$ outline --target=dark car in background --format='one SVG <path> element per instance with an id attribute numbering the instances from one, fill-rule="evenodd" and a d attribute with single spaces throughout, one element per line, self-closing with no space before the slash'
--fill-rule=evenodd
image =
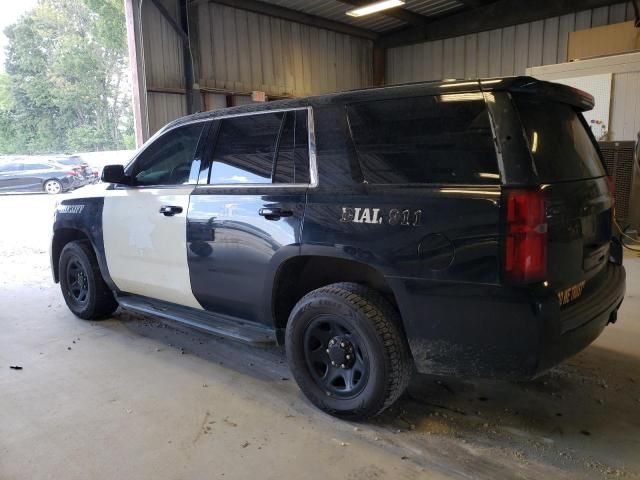
<path id="1" fill-rule="evenodd" d="M 57 155 L 48 158 L 48 163 L 72 168 L 78 173 L 78 180 L 82 185 L 94 183 L 99 180 L 99 174 L 98 170 L 92 168 L 87 162 L 77 155 L 63 156 L 65 155 Z"/>
<path id="2" fill-rule="evenodd" d="M 45 192 L 49 194 L 56 194 L 74 189 L 82 185 L 78 172 L 71 168 L 61 165 L 48 162 L 44 159 L 40 161 L 31 161 L 24 159 L 14 159 L 8 161 L 0 162 L 0 193 L 13 192 Z"/>

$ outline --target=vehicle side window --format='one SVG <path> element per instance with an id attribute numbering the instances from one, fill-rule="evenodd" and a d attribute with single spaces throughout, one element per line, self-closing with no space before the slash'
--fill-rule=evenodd
<path id="1" fill-rule="evenodd" d="M 50 169 L 53 167 L 45 164 L 25 164 L 24 169 L 27 170 L 35 170 Z"/>
<path id="2" fill-rule="evenodd" d="M 0 172 L 10 172 L 21 171 L 22 169 L 23 164 L 13 163 L 9 163 L 1 165 L 0 166 Z"/>
<path id="3" fill-rule="evenodd" d="M 280 112 L 275 112 L 227 118 L 222 120 L 213 156 L 211 176 L 211 184 L 248 184 L 271 183 L 273 159 L 284 113 Z"/>
<path id="4" fill-rule="evenodd" d="M 304 184 L 309 183 L 309 155 L 308 136 L 307 113 L 306 109 L 286 112 L 284 123 L 278 146 L 278 154 L 276 160 L 274 171 L 274 178 L 273 183 L 289 183 Z"/>
<path id="5" fill-rule="evenodd" d="M 133 166 L 132 176 L 136 185 L 178 185 L 188 183 L 190 175 L 191 167 L 201 134 L 205 124 L 201 122 L 176 128 L 169 131 L 161 136 L 142 152 L 136 160 Z"/>
<path id="6" fill-rule="evenodd" d="M 445 184 L 500 184 L 500 177 L 489 117 L 482 93 L 459 93 L 366 102 L 348 105 L 347 111 L 350 128 L 365 181 L 374 184 L 417 184 L 422 183 Z"/>
<path id="7" fill-rule="evenodd" d="M 213 155 L 210 184 L 274 184 L 309 183 L 309 175 L 307 112 L 303 110 L 293 110 L 286 112 L 270 112 L 222 119 Z"/>

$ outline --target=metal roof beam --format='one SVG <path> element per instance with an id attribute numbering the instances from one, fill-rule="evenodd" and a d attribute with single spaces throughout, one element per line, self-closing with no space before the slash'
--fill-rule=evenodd
<path id="1" fill-rule="evenodd" d="M 376 41 L 380 36 L 376 32 L 329 19 L 322 17 L 309 14 L 303 12 L 256 0 L 192 0 L 192 3 L 199 3 L 206 2 L 215 3 L 260 14 L 278 18 L 294 22 L 358 37 L 364 38 Z"/>
<path id="2" fill-rule="evenodd" d="M 188 35 L 182 27 L 178 22 L 171 14 L 163 4 L 160 0 L 151 0 L 151 1 L 165 19 L 168 22 L 184 43 L 188 43 Z"/>
<path id="3" fill-rule="evenodd" d="M 478 8 L 494 2 L 495 0 L 458 0 L 460 3 L 464 4 L 466 8 L 473 9 Z"/>
<path id="4" fill-rule="evenodd" d="M 443 39 L 525 23 L 585 10 L 597 8 L 619 3 L 619 0 L 539 0 L 535 2 L 525 2 L 521 0 L 499 0 L 493 3 L 477 8 L 456 13 L 431 22 L 423 28 L 416 27 L 399 30 L 381 36 L 379 43 L 380 47 L 387 48 L 408 45 L 427 41 Z"/>

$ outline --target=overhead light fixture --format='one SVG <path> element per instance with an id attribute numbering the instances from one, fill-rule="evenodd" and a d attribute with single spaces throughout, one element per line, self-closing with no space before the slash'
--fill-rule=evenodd
<path id="1" fill-rule="evenodd" d="M 392 8 L 400 6 L 405 4 L 405 1 L 401 0 L 385 0 L 377 2 L 351 10 L 347 11 L 346 14 L 353 17 L 360 17 Z"/>

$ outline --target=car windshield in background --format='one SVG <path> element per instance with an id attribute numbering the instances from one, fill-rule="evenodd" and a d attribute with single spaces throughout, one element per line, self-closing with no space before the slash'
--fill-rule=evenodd
<path id="1" fill-rule="evenodd" d="M 522 95 L 515 95 L 514 100 L 520 114 L 540 181 L 546 183 L 587 179 L 605 176 L 606 174 L 597 149 L 579 112 L 567 104 L 543 100 Z"/>
<path id="2" fill-rule="evenodd" d="M 60 164 L 70 166 L 78 166 L 83 164 L 84 163 L 81 159 L 77 158 L 55 158 L 50 161 Z"/>
<path id="3" fill-rule="evenodd" d="M 49 168 L 57 169 L 61 170 L 70 171 L 74 171 L 78 172 L 82 169 L 78 166 L 73 165 L 73 168 L 70 166 L 62 164 L 57 161 L 48 161 L 47 163 Z"/>

